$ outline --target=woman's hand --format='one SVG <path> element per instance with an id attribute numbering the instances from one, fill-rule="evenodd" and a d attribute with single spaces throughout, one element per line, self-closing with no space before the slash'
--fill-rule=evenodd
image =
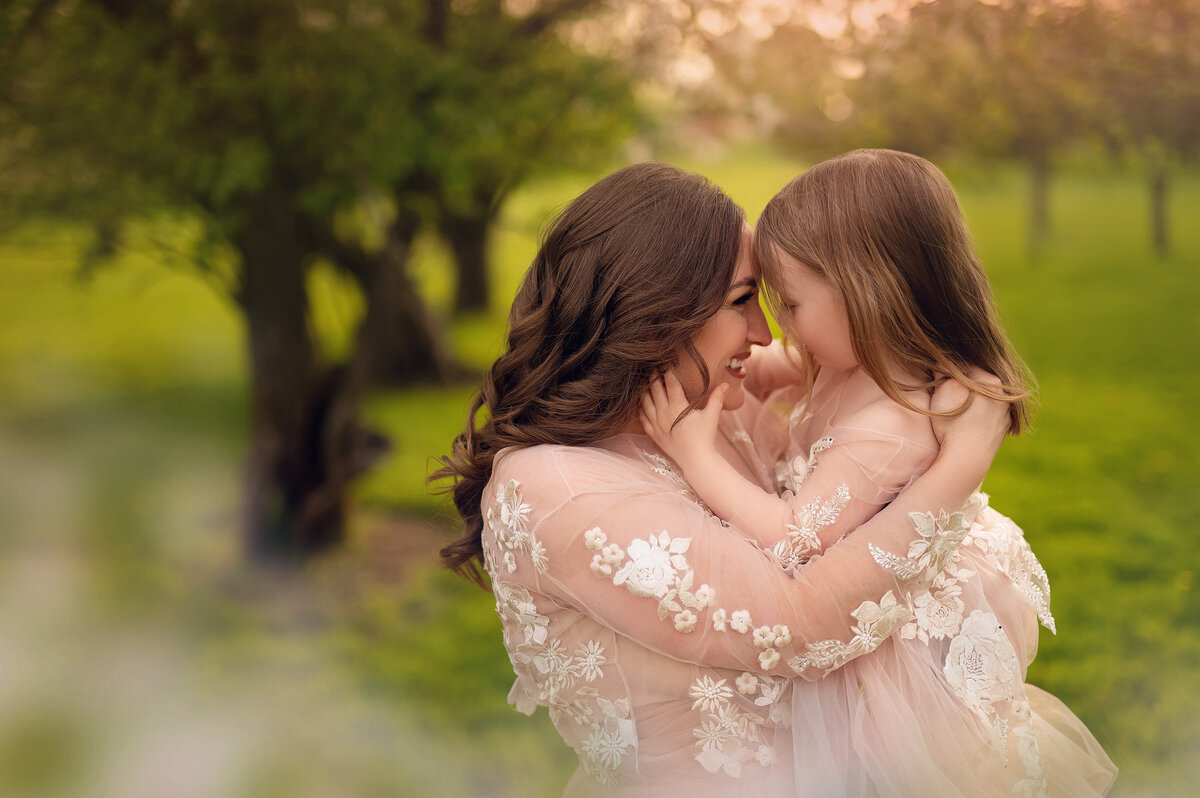
<path id="1" fill-rule="evenodd" d="M 931 411 L 942 413 L 953 412 L 967 404 L 962 413 L 955 416 L 932 416 L 933 429 L 941 445 L 938 462 L 950 461 L 976 484 L 981 484 L 1010 426 L 1009 404 L 974 393 L 956 380 L 948 379 L 935 389 L 931 401 Z M 989 385 L 1000 386 L 1000 380 L 987 372 L 975 368 L 968 376 Z"/>

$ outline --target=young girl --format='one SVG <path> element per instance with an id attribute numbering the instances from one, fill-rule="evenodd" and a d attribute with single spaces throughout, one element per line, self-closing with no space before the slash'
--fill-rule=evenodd
<path id="1" fill-rule="evenodd" d="M 997 321 L 987 279 L 972 247 L 953 192 L 943 174 L 923 158 L 886 150 L 863 150 L 832 158 L 795 179 L 770 201 L 759 220 L 755 248 L 772 308 L 792 348 L 776 343 L 726 367 L 764 402 L 765 412 L 743 411 L 739 419 L 764 462 L 774 463 L 778 495 L 766 493 L 735 471 L 713 445 L 727 386 L 719 387 L 705 408 L 686 415 L 688 393 L 674 373 L 655 383 L 643 403 L 643 426 L 712 511 L 746 534 L 792 573 L 864 522 L 930 466 L 938 451 L 929 401 L 930 389 L 946 380 L 957 382 L 963 408 L 978 394 L 1009 403 L 1011 434 L 1028 427 L 1028 375 Z M 1016 525 L 987 509 L 973 527 L 963 523 L 963 545 L 926 589 L 907 598 L 908 619 L 897 637 L 820 684 L 796 684 L 793 709 L 797 772 L 809 773 L 831 795 L 1101 794 L 1112 780 L 1112 764 L 1081 723 L 1058 700 L 1024 684 L 1025 668 L 1036 650 L 1036 616 L 1052 630 L 1045 576 Z M 903 568 L 879 551 L 880 566 Z"/>

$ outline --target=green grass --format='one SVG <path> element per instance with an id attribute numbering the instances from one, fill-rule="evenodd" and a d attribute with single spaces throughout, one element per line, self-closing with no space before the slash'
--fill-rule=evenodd
<path id="1" fill-rule="evenodd" d="M 247 574 L 238 565 L 237 487 L 245 424 L 242 325 L 219 295 L 159 247 L 144 246 L 81 280 L 74 264 L 87 237 L 63 225 L 28 226 L 0 243 L 0 636 L 18 653 L 0 680 L 0 762 L 21 761 L 22 769 L 0 769 L 0 794 L 86 795 L 85 779 L 176 728 L 130 712 L 120 686 L 130 679 L 161 704 L 161 717 L 213 732 L 200 745 L 229 776 L 211 795 L 317 795 L 331 772 L 340 795 L 556 794 L 571 770 L 571 757 L 540 712 L 533 720 L 514 713 L 503 701 L 511 678 L 490 596 L 431 568 L 432 558 L 418 551 L 415 577 L 399 582 L 378 574 L 374 541 L 388 539 L 393 512 L 451 521 L 446 502 L 427 493 L 423 479 L 463 423 L 472 386 L 402 391 L 372 396 L 367 414 L 394 439 L 393 456 L 358 487 L 353 539 L 348 550 L 297 575 Z M 1183 795 L 1200 776 L 1200 555 L 1192 538 L 1200 531 L 1200 421 L 1192 410 L 1200 385 L 1194 348 L 1200 341 L 1200 226 L 1200 174 L 1180 175 L 1173 194 L 1174 255 L 1160 262 L 1148 254 L 1143 188 L 1137 174 L 1075 165 L 1053 184 L 1053 239 L 1036 260 L 1025 256 L 1024 175 L 1013 167 L 949 167 L 993 282 L 1009 332 L 1039 378 L 1041 403 L 1035 431 L 1007 443 L 985 485 L 997 507 L 1019 521 L 1050 574 L 1059 635 L 1045 634 L 1029 678 L 1059 696 L 1089 724 L 1122 770 L 1115 796 Z M 446 335 L 463 360 L 482 368 L 500 349 L 506 308 L 546 219 L 596 176 L 571 173 L 525 187 L 506 204 L 493 242 L 496 290 L 489 313 L 447 324 Z M 675 159 L 714 178 L 756 217 L 764 202 L 803 165 L 758 148 L 716 158 Z M 362 306 L 346 282 L 324 269 L 313 275 L 314 323 L 327 353 L 344 351 Z M 434 305 L 445 310 L 452 289 L 444 248 L 423 238 L 413 269 Z M 237 758 L 246 713 L 265 727 L 256 757 Z M 187 238 L 187 224 L 163 221 L 146 236 Z M 26 754 L 59 745 L 54 757 Z M 110 742 L 112 724 L 128 730 Z"/>

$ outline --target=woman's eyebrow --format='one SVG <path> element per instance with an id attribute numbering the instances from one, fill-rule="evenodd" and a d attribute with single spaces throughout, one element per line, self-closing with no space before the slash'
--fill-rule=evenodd
<path id="1" fill-rule="evenodd" d="M 750 288 L 757 287 L 758 281 L 752 277 L 746 277 L 741 280 L 732 284 L 729 289 L 731 292 L 743 288 Z"/>

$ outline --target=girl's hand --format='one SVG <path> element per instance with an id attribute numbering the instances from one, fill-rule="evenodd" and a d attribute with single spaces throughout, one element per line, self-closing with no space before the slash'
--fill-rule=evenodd
<path id="1" fill-rule="evenodd" d="M 705 406 L 691 412 L 679 419 L 690 403 L 678 378 L 670 371 L 662 377 L 654 380 L 642 401 L 640 417 L 644 432 L 687 473 L 690 468 L 712 457 L 720 457 L 715 446 L 718 423 L 728 385 L 722 384 L 712 391 Z"/>

